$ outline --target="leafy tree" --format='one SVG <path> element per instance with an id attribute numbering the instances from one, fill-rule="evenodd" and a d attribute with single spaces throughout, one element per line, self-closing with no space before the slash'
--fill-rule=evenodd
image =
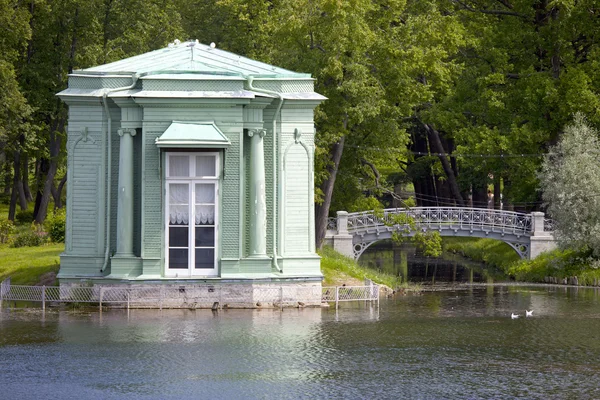
<path id="1" fill-rule="evenodd" d="M 600 257 L 600 143 L 597 130 L 592 127 L 579 112 L 574 118 L 573 122 L 567 125 L 557 145 L 552 147 L 549 154 L 545 158 L 539 175 L 543 192 L 543 198 L 555 222 L 555 235 L 561 247 L 584 251 L 590 250 L 595 257 Z"/>
<path id="2" fill-rule="evenodd" d="M 453 88 L 430 107 L 421 111 L 421 119 L 439 131 L 443 139 L 456 146 L 445 146 L 445 151 L 463 154 L 531 154 L 535 156 L 482 158 L 467 157 L 457 158 L 456 175 L 462 190 L 483 189 L 493 183 L 498 195 L 502 184 L 505 199 L 528 210 L 539 204 L 537 172 L 542 159 L 536 154 L 545 153 L 550 144 L 555 143 L 562 128 L 576 111 L 583 111 L 594 124 L 599 122 L 598 78 L 600 70 L 594 59 L 600 51 L 597 24 L 598 5 L 595 0 L 570 1 L 523 0 L 450 0 L 445 2 L 446 11 L 458 17 L 468 34 L 468 41 L 452 56 L 464 66 Z"/>
<path id="3" fill-rule="evenodd" d="M 27 10 L 20 6 L 20 2 L 9 0 L 0 0 L 0 154 L 6 162 L 12 162 L 13 170 L 12 192 L 9 210 L 9 220 L 14 220 L 17 200 L 20 200 L 21 209 L 26 208 L 27 203 L 22 181 L 23 175 L 21 171 L 25 142 L 29 132 L 29 120 L 32 110 L 25 97 L 19 85 L 15 67 L 18 61 L 19 54 L 24 50 L 31 35 Z"/>
<path id="4" fill-rule="evenodd" d="M 17 52 L 19 59 L 18 79 L 28 103 L 36 109 L 32 117 L 39 132 L 29 136 L 27 145 L 28 151 L 37 158 L 37 192 L 34 213 L 36 223 L 42 224 L 46 218 L 48 205 L 52 195 L 56 206 L 60 205 L 60 195 L 66 179 L 66 173 L 56 188 L 57 173 L 64 169 L 65 155 L 65 132 L 67 120 L 67 108 L 54 94 L 67 87 L 68 74 L 75 70 L 113 61 L 163 47 L 170 41 L 182 35 L 180 15 L 171 2 L 160 0 L 31 0 L 19 9 L 27 13 L 31 35 L 27 39 L 25 51 Z"/>

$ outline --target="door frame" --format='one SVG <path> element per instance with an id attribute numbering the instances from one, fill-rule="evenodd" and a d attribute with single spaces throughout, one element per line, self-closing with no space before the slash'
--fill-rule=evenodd
<path id="1" fill-rule="evenodd" d="M 165 156 L 164 176 L 163 207 L 163 232 L 164 242 L 163 246 L 164 276 L 170 278 L 191 278 L 214 277 L 219 276 L 218 260 L 220 253 L 220 202 L 221 155 L 219 151 L 181 151 L 173 150 L 164 152 Z M 195 269 L 195 214 L 196 210 L 195 199 L 195 184 L 207 183 L 215 185 L 214 214 L 214 265 L 212 269 Z M 188 227 L 188 269 L 169 269 L 169 227 L 170 219 L 169 206 L 169 184 L 187 184 L 189 188 L 188 199 L 189 222 Z M 190 156 L 189 171 L 195 171 L 195 156 L 201 155 L 208 156 L 215 156 L 215 176 L 207 177 L 169 177 L 169 159 L 171 155 L 180 156 Z"/>

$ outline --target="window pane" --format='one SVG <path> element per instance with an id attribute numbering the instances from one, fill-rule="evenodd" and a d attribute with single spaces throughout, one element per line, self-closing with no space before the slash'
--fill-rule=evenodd
<path id="1" fill-rule="evenodd" d="M 169 187 L 169 220 L 171 225 L 187 225 L 189 222 L 189 184 L 171 184 Z"/>
<path id="2" fill-rule="evenodd" d="M 216 176 L 216 156 L 196 156 L 196 177 L 208 176 L 212 177 Z"/>
<path id="3" fill-rule="evenodd" d="M 200 247 L 214 247 L 215 243 L 215 236 L 213 227 L 196 227 L 195 230 L 196 235 L 195 240 L 195 246 Z"/>
<path id="4" fill-rule="evenodd" d="M 169 177 L 189 177 L 189 156 L 177 156 L 169 155 Z"/>
<path id="5" fill-rule="evenodd" d="M 214 254 L 214 249 L 195 249 L 195 269 L 214 269 L 215 265 Z"/>
<path id="6" fill-rule="evenodd" d="M 195 203 L 197 204 L 206 203 L 210 204 L 214 204 L 215 200 L 215 184 L 210 183 L 206 184 L 196 184 L 195 193 L 195 198 L 196 196 Z"/>
<path id="7" fill-rule="evenodd" d="M 169 247 L 189 247 L 188 236 L 188 227 L 169 227 Z"/>
<path id="8" fill-rule="evenodd" d="M 214 206 L 195 206 L 196 211 L 195 220 L 195 225 L 215 225 L 215 217 Z"/>
<path id="9" fill-rule="evenodd" d="M 169 269 L 188 269 L 188 249 L 169 249 Z"/>

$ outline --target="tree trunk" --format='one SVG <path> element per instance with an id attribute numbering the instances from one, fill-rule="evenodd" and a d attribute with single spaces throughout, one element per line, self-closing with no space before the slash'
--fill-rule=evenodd
<path id="1" fill-rule="evenodd" d="M 19 198 L 19 187 L 22 191 L 21 177 L 20 168 L 20 150 L 16 150 L 13 154 L 13 169 L 14 167 L 13 176 L 13 181 L 11 197 L 9 206 L 9 210 L 8 219 L 14 222 L 16 212 L 16 208 L 17 202 Z"/>
<path id="2" fill-rule="evenodd" d="M 445 173 L 446 173 L 449 186 L 453 196 L 459 206 L 464 207 L 465 205 L 456 180 L 456 177 L 449 161 L 445 154 L 446 152 L 441 142 L 439 132 L 428 124 L 424 125 L 430 139 L 430 144 L 432 147 L 433 152 L 437 153 Z"/>
<path id="3" fill-rule="evenodd" d="M 21 211 L 27 210 L 28 203 L 24 188 L 23 182 L 21 174 L 22 174 L 22 169 L 21 171 L 22 166 L 21 155 L 23 151 L 25 144 L 25 137 L 23 133 L 19 137 L 20 148 L 19 149 L 19 172 L 15 171 L 15 175 L 19 174 L 19 178 L 17 186 L 19 203 Z"/>
<path id="4" fill-rule="evenodd" d="M 37 214 L 36 214 L 34 223 L 39 224 L 43 224 L 47 215 L 47 210 L 54 183 L 54 178 L 57 170 L 58 158 L 61 145 L 61 136 L 53 129 L 51 129 L 49 140 L 50 159 L 48 172 L 45 179 Z"/>
<path id="5" fill-rule="evenodd" d="M 29 159 L 28 155 L 24 155 L 23 159 L 22 170 L 22 178 L 24 194 L 27 201 L 28 202 L 34 201 L 30 190 L 29 183 Z"/>
<path id="6" fill-rule="evenodd" d="M 48 159 L 44 157 L 40 159 L 38 170 L 36 174 L 37 176 L 36 181 L 36 185 L 37 189 L 34 208 L 33 215 L 34 220 L 36 219 L 39 212 L 40 207 L 42 198 L 43 189 L 43 185 L 44 179 L 47 174 L 50 167 Z"/>
<path id="7" fill-rule="evenodd" d="M 52 187 L 52 194 L 54 201 L 55 205 L 55 209 L 64 207 L 63 206 L 62 201 L 61 195 L 62 197 L 62 192 L 65 184 L 67 180 L 67 175 L 65 174 L 59 183 L 58 187 L 54 187 L 54 184 Z"/>
<path id="8" fill-rule="evenodd" d="M 11 169 L 8 160 L 5 164 L 4 187 L 4 195 L 10 195 L 11 191 L 11 180 L 12 182 Z"/>
<path id="9" fill-rule="evenodd" d="M 342 136 L 337 143 L 334 144 L 332 148 L 332 163 L 328 168 L 328 178 L 322 183 L 321 188 L 324 195 L 323 203 L 315 206 L 316 224 L 316 247 L 320 248 L 325 237 L 330 207 L 336 178 L 344 147 L 345 136 Z"/>

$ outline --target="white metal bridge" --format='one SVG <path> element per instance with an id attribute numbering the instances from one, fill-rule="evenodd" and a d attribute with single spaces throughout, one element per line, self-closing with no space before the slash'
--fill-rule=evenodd
<path id="1" fill-rule="evenodd" d="M 415 207 L 413 208 L 393 208 L 380 211 L 367 211 L 351 213 L 339 210 L 337 218 L 331 218 L 328 223 L 326 239 L 330 241 L 337 250 L 356 259 L 371 245 L 380 240 L 391 239 L 395 231 L 407 236 L 412 236 L 419 231 L 437 230 L 442 236 L 454 236 L 488 238 L 503 241 L 512 247 L 521 258 L 533 258 L 541 252 L 554 247 L 553 226 L 552 220 L 546 219 L 541 211 L 529 214 L 495 209 L 450 207 Z M 536 248 L 532 249 L 532 236 L 536 242 Z"/>

